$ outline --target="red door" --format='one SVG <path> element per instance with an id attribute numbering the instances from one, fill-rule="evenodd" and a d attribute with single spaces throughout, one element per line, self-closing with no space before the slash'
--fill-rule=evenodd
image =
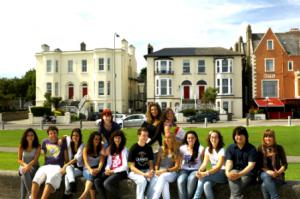
<path id="1" fill-rule="evenodd" d="M 201 99 L 204 94 L 205 90 L 205 86 L 199 86 L 199 99 Z"/>
<path id="2" fill-rule="evenodd" d="M 87 94 L 88 96 L 88 91 L 87 87 L 83 87 L 82 90 L 82 97 L 86 96 Z"/>
<path id="3" fill-rule="evenodd" d="M 190 90 L 189 86 L 184 86 L 183 90 L 184 88 L 184 99 L 190 99 L 189 93 L 190 95 Z"/>
<path id="4" fill-rule="evenodd" d="M 68 91 L 69 95 L 69 98 L 67 99 L 73 99 L 74 93 L 74 87 L 73 86 L 69 86 L 68 90 L 69 92 Z"/>

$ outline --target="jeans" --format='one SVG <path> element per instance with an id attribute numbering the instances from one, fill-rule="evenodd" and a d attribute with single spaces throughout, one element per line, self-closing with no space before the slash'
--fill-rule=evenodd
<path id="1" fill-rule="evenodd" d="M 177 174 L 176 172 L 168 172 L 164 173 L 159 176 L 154 176 L 149 185 L 147 193 L 147 197 L 151 198 L 152 199 L 159 199 L 162 194 L 162 196 L 163 199 L 170 199 L 169 183 L 173 182 L 176 180 Z"/>
<path id="2" fill-rule="evenodd" d="M 34 176 L 36 171 L 37 171 L 37 168 L 33 167 L 31 171 L 26 172 L 25 174 L 21 174 L 19 171 L 19 173 L 21 177 L 21 185 L 20 189 L 21 195 L 21 199 L 25 199 L 26 193 L 27 193 L 28 197 L 31 193 L 32 180 Z M 22 169 L 21 167 L 20 169 Z"/>
<path id="3" fill-rule="evenodd" d="M 126 171 L 122 171 L 124 172 L 115 173 L 109 176 L 106 176 L 103 181 L 103 186 L 105 190 L 105 191 L 109 193 L 112 199 L 117 199 L 121 198 L 121 195 L 119 193 L 119 189 L 118 185 L 120 181 L 127 178 L 127 173 Z M 96 190 L 98 185 L 98 182 L 97 184 L 95 180 Z"/>
<path id="4" fill-rule="evenodd" d="M 279 199 L 280 197 L 277 191 L 276 185 L 282 185 L 284 181 L 274 178 L 265 172 L 262 172 L 260 176 L 263 183 L 261 184 L 261 188 L 263 196 L 264 199 Z"/>
<path id="5" fill-rule="evenodd" d="M 72 165 L 70 165 L 66 167 L 65 184 L 65 194 L 70 194 L 70 183 L 75 183 L 75 177 L 81 176 L 82 175 L 82 171 L 81 170 L 77 168 Z"/>
<path id="6" fill-rule="evenodd" d="M 254 182 L 254 176 L 248 176 L 246 175 L 234 181 L 232 181 L 228 179 L 230 191 L 231 193 L 230 195 L 230 199 L 242 199 L 244 197 L 242 193 L 247 186 Z M 237 172 L 239 172 L 238 170 Z"/>
<path id="7" fill-rule="evenodd" d="M 144 195 L 146 188 L 148 180 L 150 184 L 153 179 L 154 178 L 148 179 L 141 175 L 137 174 L 133 172 L 130 172 L 128 176 L 128 178 L 132 179 L 135 182 L 136 186 L 136 199 L 144 199 Z M 148 171 L 144 171 L 142 172 L 146 172 Z M 146 197 L 149 198 L 151 197 Z"/>
<path id="8" fill-rule="evenodd" d="M 204 192 L 206 199 L 214 199 L 213 187 L 216 183 L 220 183 L 220 184 L 228 182 L 224 170 L 219 170 L 218 172 L 205 177 L 198 180 L 198 183 L 196 191 L 193 199 L 200 199 L 202 195 L 203 191 L 205 191 Z"/>
<path id="9" fill-rule="evenodd" d="M 198 180 L 195 175 L 197 171 L 198 170 L 181 170 L 178 175 L 177 181 L 177 185 L 178 189 L 179 199 L 190 199 L 193 197 L 197 184 L 197 180 Z"/>

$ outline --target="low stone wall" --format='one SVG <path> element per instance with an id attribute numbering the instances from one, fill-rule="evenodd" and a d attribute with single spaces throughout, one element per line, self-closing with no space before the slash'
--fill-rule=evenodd
<path id="1" fill-rule="evenodd" d="M 28 119 L 28 111 L 17 111 L 15 112 L 5 112 L 1 113 L 2 117 L 2 120 L 0 118 L 0 121 L 11 121 L 17 120 Z"/>
<path id="2" fill-rule="evenodd" d="M 0 198 L 11 199 L 20 198 L 20 178 L 16 171 L 0 171 Z M 286 184 L 280 187 L 279 192 L 282 199 L 295 199 L 300 198 L 300 181 L 288 181 Z M 120 194 L 122 199 L 132 199 L 136 198 L 135 193 L 136 188 L 134 182 L 128 179 L 128 180 L 121 181 L 120 186 Z M 248 186 L 245 196 L 245 199 L 262 199 L 262 197 L 259 185 Z M 215 187 L 215 198 L 222 199 L 228 199 L 230 194 L 228 184 L 220 185 Z M 72 197 L 77 199 L 83 191 L 84 186 L 84 182 L 83 178 L 79 178 L 77 185 L 77 194 Z M 62 198 L 64 187 L 63 182 L 60 189 L 51 195 L 50 199 L 55 199 Z M 170 186 L 171 198 L 176 199 L 178 198 L 178 194 L 177 190 L 176 183 L 172 183 Z M 100 196 L 96 198 L 102 198 Z"/>

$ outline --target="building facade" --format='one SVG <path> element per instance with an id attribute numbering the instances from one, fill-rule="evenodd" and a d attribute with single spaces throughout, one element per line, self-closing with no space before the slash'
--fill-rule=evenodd
<path id="1" fill-rule="evenodd" d="M 50 92 L 52 96 L 58 97 L 62 97 L 62 100 L 69 102 L 76 101 L 80 102 L 78 108 L 86 107 L 86 111 L 97 112 L 104 108 L 110 108 L 114 111 L 114 103 L 116 100 L 116 112 L 127 113 L 129 109 L 134 109 L 137 95 L 137 70 L 135 54 L 135 47 L 132 45 L 128 46 L 128 43 L 124 38 L 121 42 L 122 47 L 114 49 L 106 48 L 97 48 L 93 50 L 86 50 L 85 44 L 81 42 L 80 51 L 62 51 L 58 49 L 51 51 L 48 45 L 42 45 L 42 52 L 36 53 L 36 105 L 41 106 L 45 100 L 44 95 L 46 92 Z M 116 94 L 116 98 L 114 98 L 114 91 Z M 114 72 L 116 80 L 114 82 Z"/>
<path id="2" fill-rule="evenodd" d="M 218 93 L 216 101 L 215 108 L 220 110 L 221 113 L 233 113 L 233 117 L 242 117 L 242 90 L 241 86 L 242 78 L 242 54 L 234 51 L 223 48 L 165 48 L 153 53 L 153 48 L 150 44 L 148 47 L 148 54 L 144 56 L 147 61 L 147 102 L 156 102 L 160 104 L 163 109 L 169 107 L 176 111 L 189 108 L 200 109 L 203 105 L 201 99 L 207 87 L 218 88 Z"/>

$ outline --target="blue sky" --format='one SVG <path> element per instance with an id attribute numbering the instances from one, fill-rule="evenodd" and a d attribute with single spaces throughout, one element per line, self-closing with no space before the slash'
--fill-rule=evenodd
<path id="1" fill-rule="evenodd" d="M 113 48 L 113 35 L 116 31 L 120 36 L 136 47 L 136 57 L 139 69 L 147 65 L 143 57 L 147 52 L 147 44 L 151 43 L 155 50 L 167 47 L 200 47 L 219 46 L 227 48 L 233 46 L 240 36 L 244 37 L 247 25 L 251 24 L 253 32 L 264 32 L 270 27 L 276 32 L 285 32 L 292 28 L 300 28 L 300 0 L 266 0 L 262 1 L 232 0 L 134 0 L 127 1 L 121 0 L 50 0 L 12 0 L 0 2 L 0 22 L 1 26 L 0 39 L 0 77 L 21 77 L 28 70 L 35 67 L 35 54 L 41 50 L 40 46 L 45 43 L 49 45 L 51 49 L 59 48 L 63 50 L 78 50 L 80 42 L 84 41 L 89 49 L 105 47 Z M 120 38 L 115 42 L 120 48 Z"/>

